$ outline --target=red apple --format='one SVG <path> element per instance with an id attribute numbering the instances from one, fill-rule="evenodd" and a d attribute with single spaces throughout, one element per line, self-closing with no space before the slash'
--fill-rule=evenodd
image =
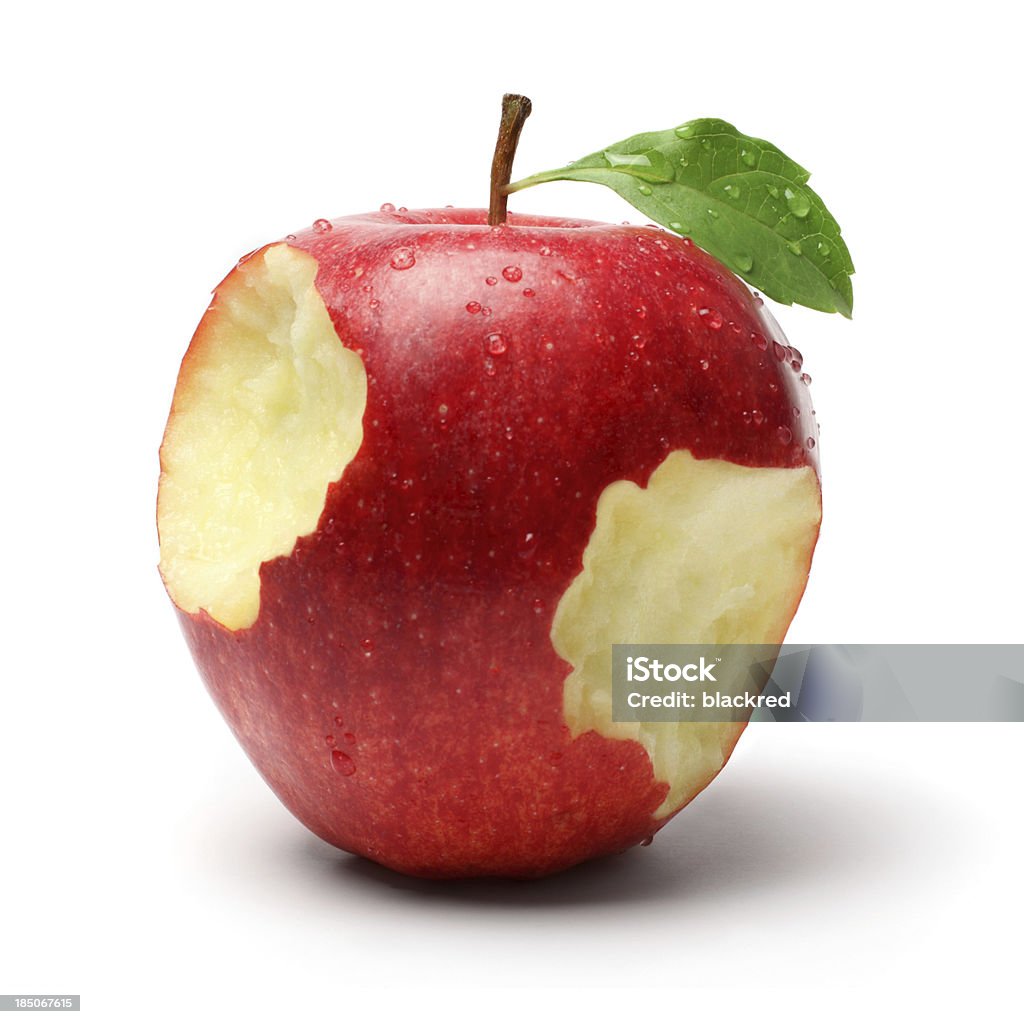
<path id="1" fill-rule="evenodd" d="M 401 871 L 422 876 L 537 876 L 638 844 L 656 832 L 721 770 L 744 726 L 726 723 L 615 724 L 611 718 L 610 645 L 625 642 L 782 642 L 805 585 L 821 517 L 815 429 L 801 359 L 745 284 L 688 240 L 658 229 L 526 216 L 490 228 L 485 210 L 385 211 L 318 224 L 245 258 L 220 285 L 183 362 L 161 453 L 159 516 L 162 573 L 205 683 L 250 758 L 286 806 L 323 840 Z"/>

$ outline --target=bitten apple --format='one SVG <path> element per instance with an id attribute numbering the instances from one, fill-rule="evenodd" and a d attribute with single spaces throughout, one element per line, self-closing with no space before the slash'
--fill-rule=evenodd
<path id="1" fill-rule="evenodd" d="M 488 209 L 394 210 L 324 221 L 245 257 L 219 286 L 182 364 L 162 447 L 158 513 L 162 575 L 207 686 L 252 761 L 288 808 L 322 839 L 401 871 L 429 877 L 538 876 L 644 842 L 710 782 L 730 757 L 743 722 L 615 722 L 612 715 L 611 658 L 613 643 L 781 644 L 805 586 L 821 518 L 816 426 L 801 361 L 759 298 L 715 256 L 776 299 L 851 314 L 853 266 L 837 224 L 807 184 L 808 172 L 770 144 L 711 118 L 632 137 L 562 168 L 509 183 L 512 158 L 530 100 L 509 94 L 504 101 Z M 552 179 L 605 184 L 670 230 L 506 213 L 509 194 Z"/>
<path id="2" fill-rule="evenodd" d="M 613 642 L 781 643 L 805 586 L 821 516 L 816 431 L 800 359 L 746 285 L 688 240 L 658 229 L 514 215 L 492 227 L 483 209 L 387 210 L 318 224 L 245 258 L 220 285 L 183 361 L 162 450 L 158 509 L 162 574 L 205 682 L 250 758 L 290 811 L 328 843 L 420 876 L 539 875 L 638 844 L 658 830 L 719 772 L 743 729 L 731 723 L 616 724 L 611 718 L 610 657 Z"/>

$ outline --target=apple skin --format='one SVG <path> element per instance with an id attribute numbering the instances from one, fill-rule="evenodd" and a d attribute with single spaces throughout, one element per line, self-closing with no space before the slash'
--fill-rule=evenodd
<path id="1" fill-rule="evenodd" d="M 639 844 L 671 819 L 652 817 L 666 793 L 641 745 L 588 732 L 572 739 L 562 713 L 563 683 L 571 667 L 551 647 L 554 609 L 580 570 L 600 494 L 612 482 L 628 478 L 641 486 L 674 448 L 753 467 L 817 467 L 814 418 L 796 354 L 743 283 L 689 241 L 654 228 L 514 215 L 501 227 L 487 227 L 485 210 L 445 209 L 368 213 L 287 238 L 319 261 L 317 285 L 341 341 L 361 355 L 369 381 L 362 447 L 328 494 L 316 532 L 299 539 L 291 555 L 262 564 L 260 616 L 252 627 L 232 633 L 204 613 L 179 615 L 191 650 L 214 699 L 255 766 L 293 814 L 328 843 L 406 873 L 425 877 L 538 876 Z"/>

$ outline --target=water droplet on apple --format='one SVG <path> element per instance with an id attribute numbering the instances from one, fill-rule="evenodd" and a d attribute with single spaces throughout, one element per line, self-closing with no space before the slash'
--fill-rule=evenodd
<path id="1" fill-rule="evenodd" d="M 537 546 L 537 539 L 534 533 L 528 531 L 521 539 L 518 548 L 518 554 L 521 559 L 529 559 L 535 554 Z"/>
<path id="2" fill-rule="evenodd" d="M 480 311 L 481 316 L 486 317 L 490 316 L 492 312 L 491 307 L 483 306 Z"/>
<path id="3" fill-rule="evenodd" d="M 639 184 L 637 189 L 640 194 L 644 196 L 648 196 L 652 195 L 652 190 L 650 186 L 645 184 Z"/>
<path id="4" fill-rule="evenodd" d="M 753 409 L 751 415 L 754 423 L 759 426 L 764 422 L 765 417 L 763 412 L 757 409 Z"/>
<path id="5" fill-rule="evenodd" d="M 710 365 L 708 359 L 702 359 L 699 364 L 702 370 L 708 370 Z"/>
<path id="6" fill-rule="evenodd" d="M 802 256 L 802 247 L 800 241 L 787 241 L 787 247 L 792 254 L 798 256 Z"/>
<path id="7" fill-rule="evenodd" d="M 344 752 L 339 750 L 333 750 L 331 756 L 332 767 L 340 774 L 347 777 L 354 775 L 356 771 L 356 765 L 352 758 Z"/>
<path id="8" fill-rule="evenodd" d="M 803 192 L 796 192 L 791 189 L 787 188 L 785 194 L 788 208 L 793 215 L 801 219 L 807 216 L 810 210 L 811 205 L 809 200 Z"/>
<path id="9" fill-rule="evenodd" d="M 710 308 L 702 308 L 698 310 L 698 315 L 702 317 L 709 328 L 713 330 L 719 330 L 722 326 L 724 322 L 722 315 L 718 310 Z"/>
<path id="10" fill-rule="evenodd" d="M 806 440 L 806 445 L 809 450 L 812 450 L 816 445 L 816 440 L 812 437 L 808 437 Z"/>
<path id="11" fill-rule="evenodd" d="M 546 246 L 542 246 L 538 251 L 539 255 L 544 256 L 548 256 L 552 255 L 552 251 L 550 247 Z"/>
<path id="12" fill-rule="evenodd" d="M 523 274 L 522 270 L 517 266 L 511 265 L 503 268 L 502 273 L 503 278 L 512 283 L 518 283 L 522 278 Z"/>
<path id="13" fill-rule="evenodd" d="M 486 341 L 487 352 L 492 355 L 499 355 L 504 354 L 507 350 L 507 342 L 501 333 L 492 333 L 487 336 Z"/>
<path id="14" fill-rule="evenodd" d="M 797 371 L 801 370 L 803 363 L 803 358 L 801 353 L 797 349 L 790 347 L 789 352 L 791 359 L 791 365 L 794 370 Z"/>
<path id="15" fill-rule="evenodd" d="M 751 413 L 748 411 L 743 411 L 742 416 L 744 423 L 749 424 L 751 423 L 752 419 Z"/>
<path id="16" fill-rule="evenodd" d="M 395 212 L 395 205 L 389 202 L 385 202 L 379 207 L 380 212 L 389 213 Z"/>
<path id="17" fill-rule="evenodd" d="M 786 426 L 780 426 L 777 431 L 777 436 L 780 443 L 788 445 L 792 440 L 792 431 Z"/>
<path id="18" fill-rule="evenodd" d="M 360 646 L 367 656 L 371 655 L 375 649 L 374 641 L 370 638 L 365 638 L 360 642 Z"/>
<path id="19" fill-rule="evenodd" d="M 313 226 L 314 231 L 318 233 L 325 233 L 332 230 L 333 226 L 329 220 L 321 218 L 314 221 Z"/>
<path id="20" fill-rule="evenodd" d="M 799 418 L 801 415 L 800 407 L 794 406 L 792 408 L 792 413 L 795 418 Z"/>
<path id="21" fill-rule="evenodd" d="M 734 262 L 741 272 L 749 272 L 753 267 L 754 262 L 752 257 L 748 254 L 744 253 L 739 253 L 734 256 Z"/>
<path id="22" fill-rule="evenodd" d="M 350 745 L 355 743 L 356 738 L 354 734 L 350 732 L 346 732 L 343 737 L 344 741 Z"/>
<path id="23" fill-rule="evenodd" d="M 751 339 L 756 347 L 762 351 L 766 351 L 768 342 L 766 338 L 761 334 L 757 332 L 752 332 Z"/>
<path id="24" fill-rule="evenodd" d="M 772 348 L 774 354 L 777 360 L 784 361 L 787 356 L 787 349 L 777 341 L 773 341 Z"/>
<path id="25" fill-rule="evenodd" d="M 745 149 L 741 149 L 740 154 L 740 158 L 744 165 L 751 167 L 755 166 L 757 162 L 757 158 L 756 154 L 749 150 Z"/>
<path id="26" fill-rule="evenodd" d="M 285 237 L 286 241 L 295 241 L 297 237 L 295 234 L 287 234 Z"/>
<path id="27" fill-rule="evenodd" d="M 546 607 L 546 602 L 540 598 L 533 599 L 532 606 L 535 614 L 542 614 Z"/>
<path id="28" fill-rule="evenodd" d="M 334 722 L 337 727 L 342 727 L 344 724 L 343 718 L 340 716 L 334 716 Z"/>
<path id="29" fill-rule="evenodd" d="M 532 297 L 535 295 L 535 291 L 530 288 L 526 288 L 522 290 L 523 297 Z"/>
<path id="30" fill-rule="evenodd" d="M 651 846 L 654 840 L 654 834 L 650 835 L 640 842 L 639 847 L 647 847 Z"/>
<path id="31" fill-rule="evenodd" d="M 333 747 L 335 743 L 335 737 L 332 735 L 326 735 L 325 738 L 325 742 L 327 746 Z"/>
<path id="32" fill-rule="evenodd" d="M 402 247 L 393 252 L 390 262 L 390 266 L 395 270 L 401 271 L 409 269 L 415 265 L 416 261 L 416 256 L 412 249 Z"/>
<path id="33" fill-rule="evenodd" d="M 465 307 L 466 311 L 471 314 L 477 314 L 481 312 L 482 307 L 480 303 L 475 301 L 469 301 Z"/>
<path id="34" fill-rule="evenodd" d="M 408 208 L 404 206 L 400 206 L 397 212 L 404 213 L 408 212 Z"/>
<path id="35" fill-rule="evenodd" d="M 806 373 L 802 373 L 800 378 L 803 383 L 808 386 L 812 383 L 812 379 L 810 375 Z"/>

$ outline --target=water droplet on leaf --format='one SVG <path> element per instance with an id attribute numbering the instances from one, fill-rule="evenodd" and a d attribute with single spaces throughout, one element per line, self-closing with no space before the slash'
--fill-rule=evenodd
<path id="1" fill-rule="evenodd" d="M 788 207 L 791 213 L 798 218 L 803 218 L 807 216 L 810 210 L 811 205 L 809 200 L 803 192 L 796 192 L 787 188 L 785 192 Z"/>

